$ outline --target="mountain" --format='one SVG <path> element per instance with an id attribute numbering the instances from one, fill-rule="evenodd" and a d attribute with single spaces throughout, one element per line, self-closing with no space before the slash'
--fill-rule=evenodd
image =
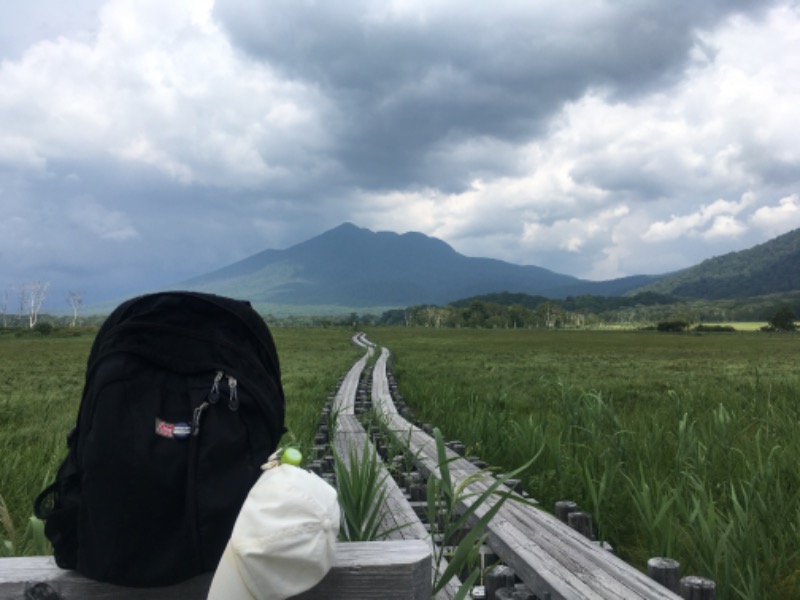
<path id="1" fill-rule="evenodd" d="M 520 292 L 555 297 L 585 293 L 610 293 L 620 295 L 653 279 L 637 277 L 605 282 L 590 282 L 535 266 L 521 266 L 494 259 L 465 257 L 441 240 L 418 233 L 375 232 L 346 223 L 311 239 L 284 250 L 266 250 L 231 265 L 183 283 L 181 287 L 249 299 L 254 304 L 343 306 L 350 307 L 401 307 L 422 304 L 442 305 L 461 298 L 500 291 Z"/>
<path id="2" fill-rule="evenodd" d="M 721 299 L 739 299 L 800 290 L 800 228 L 751 248 L 708 259 L 695 266 L 665 276 L 656 281 L 628 293 L 650 291 L 688 298 L 716 300 Z"/>

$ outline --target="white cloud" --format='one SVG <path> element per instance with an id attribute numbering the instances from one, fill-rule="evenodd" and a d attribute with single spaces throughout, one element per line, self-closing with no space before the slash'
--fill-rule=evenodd
<path id="1" fill-rule="evenodd" d="M 796 194 L 781 198 L 777 206 L 763 206 L 757 209 L 753 214 L 750 221 L 759 229 L 769 236 L 772 237 L 785 233 L 794 229 L 800 227 L 800 195 Z"/>
<path id="2" fill-rule="evenodd" d="M 61 159 L 88 161 L 109 156 L 150 166 L 179 181 L 235 187 L 258 185 L 300 172 L 315 160 L 308 155 L 324 147 L 327 134 L 321 118 L 327 103 L 309 86 L 279 79 L 266 67 L 236 53 L 210 17 L 211 3 L 112 0 L 102 10 L 97 36 L 89 41 L 64 38 L 36 43 L 17 61 L 4 61 L 0 66 L 0 163 L 10 164 L 9 154 L 39 170 L 43 162 Z"/>
<path id="3" fill-rule="evenodd" d="M 732 202 L 721 199 L 717 200 L 709 205 L 701 205 L 693 213 L 680 216 L 672 216 L 669 220 L 653 222 L 641 238 L 647 242 L 656 242 L 668 240 L 673 240 L 683 237 L 693 237 L 705 235 L 712 237 L 723 235 L 736 235 L 744 231 L 744 226 L 733 218 L 754 202 L 752 194 L 745 194 L 739 202 Z"/>

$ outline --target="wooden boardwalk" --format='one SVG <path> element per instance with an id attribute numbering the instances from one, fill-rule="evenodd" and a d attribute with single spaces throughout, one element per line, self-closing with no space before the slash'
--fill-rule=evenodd
<path id="1" fill-rule="evenodd" d="M 365 354 L 349 371 L 340 385 L 333 402 L 331 413 L 337 416 L 331 444 L 340 458 L 350 468 L 355 467 L 350 462 L 351 457 L 359 461 L 363 460 L 367 452 L 371 458 L 378 456 L 377 450 L 355 414 L 355 400 L 362 374 L 368 360 L 373 355 L 374 347 L 361 333 L 353 338 L 354 343 L 363 347 L 367 350 Z M 380 531 L 388 540 L 424 540 L 430 544 L 430 536 L 427 529 L 411 506 L 404 492 L 400 488 L 381 461 L 379 478 L 383 483 L 384 496 Z M 436 598 L 443 599 L 452 599 L 461 583 L 455 578 Z M 447 565 L 439 565 L 441 571 Z"/>

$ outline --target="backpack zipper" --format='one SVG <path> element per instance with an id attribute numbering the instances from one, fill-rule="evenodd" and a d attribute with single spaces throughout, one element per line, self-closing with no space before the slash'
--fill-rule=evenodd
<path id="1" fill-rule="evenodd" d="M 228 404 L 228 408 L 232 411 L 237 411 L 239 406 L 238 391 L 237 393 L 238 384 L 237 380 L 232 376 L 228 375 L 228 383 L 230 392 Z"/>
<path id="2" fill-rule="evenodd" d="M 193 409 L 192 424 L 192 438 L 190 441 L 189 460 L 188 494 L 187 517 L 190 527 L 197 568 L 202 572 L 209 566 L 204 564 L 203 554 L 201 550 L 202 542 L 200 535 L 200 525 L 198 521 L 198 510 L 196 492 L 196 485 L 198 462 L 198 457 L 201 441 L 199 437 L 200 433 L 203 414 L 211 406 L 217 404 L 220 398 L 220 383 L 226 375 L 222 370 L 217 370 L 210 388 L 204 400 Z M 236 390 L 236 379 L 228 375 L 228 383 L 230 390 L 229 407 L 234 397 L 238 405 L 238 396 Z"/>
<path id="3" fill-rule="evenodd" d="M 214 380 L 205 400 L 198 406 L 194 408 L 192 422 L 192 436 L 199 436 L 202 416 L 205 410 L 211 405 L 217 404 L 220 397 L 219 383 L 226 376 L 229 389 L 228 406 L 229 410 L 236 412 L 239 407 L 238 386 L 238 382 L 236 378 L 230 375 L 226 375 L 223 371 L 217 371 Z"/>

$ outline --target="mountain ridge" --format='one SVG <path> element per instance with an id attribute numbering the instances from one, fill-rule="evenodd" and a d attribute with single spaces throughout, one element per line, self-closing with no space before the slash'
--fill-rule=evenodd
<path id="1" fill-rule="evenodd" d="M 715 300 L 722 299 L 737 299 L 800 290 L 800 229 L 796 229 L 750 248 L 707 259 L 696 265 L 667 275 L 637 290 L 664 293 L 686 298 Z"/>
<path id="2" fill-rule="evenodd" d="M 227 266 L 183 282 L 180 287 L 248 299 L 255 304 L 288 306 L 403 307 L 422 304 L 443 305 L 469 297 L 500 292 L 524 293 L 554 298 L 585 295 L 619 296 L 651 291 L 676 296 L 725 298 L 745 290 L 753 296 L 769 293 L 782 279 L 771 271 L 778 268 L 791 274 L 788 285 L 800 290 L 800 229 L 749 249 L 706 260 L 694 267 L 663 275 L 637 275 L 604 281 L 588 281 L 532 265 L 517 265 L 496 259 L 464 256 L 443 241 L 418 232 L 398 233 L 387 231 L 375 232 L 347 222 L 284 250 L 264 250 Z"/>

